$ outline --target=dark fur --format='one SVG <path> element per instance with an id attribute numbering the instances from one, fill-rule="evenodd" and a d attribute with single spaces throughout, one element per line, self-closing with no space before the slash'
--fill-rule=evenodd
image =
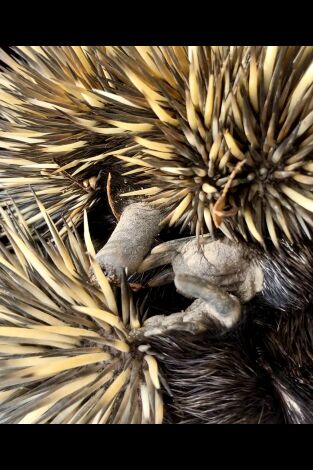
<path id="1" fill-rule="evenodd" d="M 266 301 L 275 308 L 286 310 L 290 308 L 299 309 L 303 309 L 313 302 L 312 290 L 313 282 L 313 247 L 308 243 L 304 243 L 300 246 L 293 246 L 284 242 L 279 252 L 274 251 L 263 254 L 261 258 L 261 263 L 264 274 L 264 284 L 263 295 Z"/>
<path id="2" fill-rule="evenodd" d="M 208 333 L 195 337 L 189 334 L 173 333 L 165 337 L 154 338 L 149 342 L 163 357 L 161 364 L 173 396 L 169 408 L 172 413 L 172 419 L 180 423 L 313 423 L 313 316 L 312 309 L 283 312 L 271 309 L 264 305 L 262 299 L 257 299 L 247 306 L 244 318 L 237 328 L 225 333 L 213 320 L 209 327 Z"/>

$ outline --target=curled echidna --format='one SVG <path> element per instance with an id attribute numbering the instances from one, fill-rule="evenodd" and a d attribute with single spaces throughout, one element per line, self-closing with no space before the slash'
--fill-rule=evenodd
<path id="1" fill-rule="evenodd" d="M 312 349 L 310 313 L 302 307 L 311 300 L 313 273 L 311 241 L 312 183 L 312 69 L 313 49 L 309 47 L 156 47 L 33 47 L 14 48 L 15 59 L 1 52 L 0 59 L 5 65 L 0 74 L 0 204 L 10 210 L 2 215 L 4 232 L 14 252 L 1 245 L 0 273 L 1 293 L 1 376 L 0 415 L 3 422 L 161 422 L 162 410 L 156 362 L 148 344 L 163 355 L 166 377 L 173 392 L 173 407 L 178 420 L 188 422 L 308 422 L 312 416 L 310 409 L 312 390 L 309 374 Z M 156 263 L 172 264 L 176 286 L 196 299 L 183 314 L 164 319 L 153 318 L 141 330 L 124 281 L 124 267 L 130 273 L 154 267 Z M 87 254 L 69 225 L 77 225 L 83 218 L 83 211 L 99 200 L 107 187 L 101 175 L 110 156 L 116 159 L 114 167 L 121 177 L 113 194 L 107 184 L 110 205 L 120 204 L 118 227 L 97 258 L 111 279 L 118 275 L 122 285 L 122 319 L 108 283 L 93 258 L 94 253 L 86 227 Z M 143 261 L 161 227 L 177 225 L 197 236 L 180 247 L 173 242 L 162 253 L 163 245 Z M 248 301 L 261 289 L 268 300 L 288 313 L 243 307 L 243 319 L 238 299 Z M 223 260 L 216 258 L 213 264 L 197 244 L 210 239 L 211 255 L 220 244 Z M 99 287 L 89 282 L 90 267 L 95 273 Z M 163 272 L 165 280 L 173 280 L 173 272 Z M 37 203 L 33 190 L 42 200 L 46 209 Z M 193 253 L 192 273 L 186 271 Z M 234 244 L 217 237 L 224 233 Z M 220 330 L 222 324 L 235 328 Z"/>
<path id="2" fill-rule="evenodd" d="M 313 134 L 313 103 L 312 94 L 313 72 L 313 48 L 296 46 L 250 47 L 246 46 L 218 47 L 114 47 L 107 50 L 107 69 L 112 79 L 108 89 L 118 98 L 128 100 L 129 104 L 117 102 L 106 111 L 108 123 L 116 113 L 122 121 L 114 124 L 122 130 L 128 126 L 128 133 L 135 148 L 127 149 L 118 157 L 132 167 L 126 174 L 136 174 L 140 189 L 126 194 L 133 196 L 144 195 L 156 206 L 166 208 L 167 215 L 161 223 L 191 225 L 191 230 L 197 234 L 208 232 L 215 235 L 217 226 L 228 236 L 279 247 L 282 237 L 292 242 L 311 237 L 313 204 L 313 163 L 312 156 Z M 140 118 L 141 127 L 136 124 Z"/>
<path id="3" fill-rule="evenodd" d="M 264 284 L 277 299 L 282 292 L 285 306 L 291 297 L 297 303 L 294 278 L 304 280 L 303 302 L 310 298 L 310 285 L 312 278 L 310 244 L 302 252 L 298 242 L 311 239 L 312 211 L 312 139 L 313 115 L 311 91 L 313 48 L 298 46 L 277 46 L 185 47 L 181 46 L 77 47 L 14 47 L 14 58 L 1 51 L 0 58 L 4 64 L 1 74 L 0 204 L 15 208 L 10 196 L 14 196 L 25 219 L 40 229 L 44 222 L 32 192 L 34 188 L 63 235 L 67 229 L 62 220 L 76 224 L 82 220 L 83 209 L 94 206 L 107 189 L 101 171 L 109 172 L 114 168 L 123 178 L 108 188 L 109 202 L 113 210 L 116 201 L 122 202 L 121 208 L 139 197 L 145 210 L 136 220 L 132 218 L 123 241 L 114 235 L 114 241 L 98 258 L 103 268 L 113 275 L 117 263 L 124 267 L 132 261 L 131 271 L 136 271 L 162 226 L 179 225 L 197 235 L 207 232 L 214 237 L 223 232 L 230 238 L 261 246 L 255 253 L 267 275 Z M 116 164 L 106 168 L 107 158 L 116 158 Z M 271 245 L 280 250 L 279 254 L 271 252 Z"/>
<path id="4" fill-rule="evenodd" d="M 45 242 L 38 233 L 35 241 L 33 229 L 25 220 L 16 205 L 17 218 L 1 210 L 1 226 L 13 249 L 0 245 L 0 370 L 0 423 L 161 423 L 163 419 L 163 404 L 156 358 L 151 354 L 147 345 L 135 345 L 130 340 L 129 331 L 140 327 L 140 311 L 134 302 L 125 282 L 121 285 L 121 294 L 116 296 L 95 260 L 86 217 L 84 229 L 87 253 L 76 232 L 67 228 L 67 241 L 63 242 L 55 225 L 41 203 L 37 201 L 42 216 L 49 229 L 51 242 Z M 88 275 L 91 268 L 98 282 L 98 286 L 91 285 Z"/>

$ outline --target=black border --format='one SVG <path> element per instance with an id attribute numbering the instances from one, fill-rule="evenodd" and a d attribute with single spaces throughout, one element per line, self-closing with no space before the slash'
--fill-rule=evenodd
<path id="1" fill-rule="evenodd" d="M 51 2 L 35 5 L 7 2 L 1 6 L 0 43 L 6 45 L 69 45 L 124 44 L 131 45 L 158 44 L 162 45 L 175 44 L 200 44 L 273 45 L 308 45 L 313 44 L 312 16 L 308 5 L 297 2 L 280 4 L 273 2 L 258 1 L 243 3 L 234 0 L 228 3 L 220 0 L 210 0 L 206 2 L 184 1 L 174 3 L 170 1 L 144 2 L 138 4 L 131 2 L 116 2 L 103 1 L 100 5 L 93 2 L 76 3 L 71 5 L 64 1 L 59 4 Z"/>
<path id="2" fill-rule="evenodd" d="M 47 463 L 51 468 L 52 461 L 69 452 L 74 460 L 87 453 L 91 458 L 97 455 L 103 456 L 103 465 L 106 466 L 106 459 L 110 456 L 116 459 L 116 465 L 118 469 L 122 461 L 127 462 L 130 467 L 146 467 L 155 466 L 158 460 L 163 461 L 162 467 L 167 468 L 170 458 L 176 466 L 176 461 L 180 460 L 184 461 L 185 456 L 191 455 L 195 462 L 201 457 L 205 459 L 207 468 L 214 468 L 212 458 L 218 456 L 219 465 L 230 459 L 238 459 L 245 460 L 248 455 L 252 457 L 251 466 L 259 464 L 265 457 L 269 459 L 266 466 L 272 468 L 275 454 L 279 456 L 280 467 L 284 457 L 288 457 L 290 465 L 294 455 L 298 467 L 307 452 L 311 450 L 311 426 L 283 425 L 217 425 L 205 426 L 195 425 L 191 426 L 173 425 L 102 425 L 97 426 L 89 425 L 82 426 L 76 425 L 67 426 L 63 425 L 43 426 L 35 425 L 1 425 L 0 430 L 0 438 L 3 464 L 5 452 L 14 451 L 10 454 L 16 459 L 25 457 L 24 448 L 29 457 L 43 453 Z"/>

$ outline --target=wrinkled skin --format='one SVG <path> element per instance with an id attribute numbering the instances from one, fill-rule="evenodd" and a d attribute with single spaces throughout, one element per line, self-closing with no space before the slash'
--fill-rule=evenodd
<path id="1" fill-rule="evenodd" d="M 147 320 L 142 328 L 136 332 L 136 336 L 162 335 L 171 330 L 186 331 L 195 334 L 205 331 L 208 318 L 214 318 L 227 328 L 231 328 L 241 317 L 241 302 L 245 303 L 254 297 L 256 293 L 262 290 L 263 276 L 261 268 L 252 257 L 250 251 L 242 245 L 225 239 L 219 240 L 213 240 L 208 236 L 204 236 L 198 241 L 193 237 L 167 242 L 155 247 L 145 259 L 159 231 L 159 225 L 163 215 L 160 211 L 144 203 L 134 203 L 126 207 L 112 235 L 105 246 L 99 251 L 96 257 L 98 262 L 111 281 L 118 282 L 123 268 L 127 268 L 128 274 L 136 272 L 143 272 L 164 265 L 171 266 L 162 277 L 153 279 L 152 285 L 158 285 L 173 280 L 178 291 L 185 296 L 196 300 L 184 311 L 173 314 L 167 317 L 158 315 Z"/>
<path id="2" fill-rule="evenodd" d="M 198 242 L 195 237 L 189 237 L 184 239 L 176 240 L 164 243 L 156 247 L 152 250 L 151 255 L 146 258 L 137 269 L 139 271 L 145 271 L 167 263 L 171 263 L 174 276 L 174 280 L 180 275 L 187 274 L 200 279 L 207 284 L 221 289 L 234 294 L 243 302 L 247 302 L 258 292 L 262 289 L 262 285 L 263 279 L 262 270 L 252 257 L 251 253 L 244 245 L 227 240 L 229 239 L 212 240 L 209 236 L 205 236 Z M 193 289 L 189 291 L 188 286 L 185 286 L 184 294 L 189 297 L 195 297 Z"/>

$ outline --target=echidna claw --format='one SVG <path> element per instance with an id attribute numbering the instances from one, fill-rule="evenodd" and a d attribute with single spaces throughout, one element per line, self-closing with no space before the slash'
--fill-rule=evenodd
<path id="1" fill-rule="evenodd" d="M 195 236 L 188 236 L 190 237 L 186 237 L 178 239 L 168 241 L 158 245 L 151 250 L 151 255 L 165 253 L 172 251 L 176 252 L 178 250 L 188 242 L 195 240 Z M 201 244 L 208 243 L 213 240 L 209 234 L 205 234 L 199 239 L 199 243 Z"/>
<path id="2" fill-rule="evenodd" d="M 192 334 L 198 334 L 208 329 L 214 320 L 224 327 L 230 328 L 238 322 L 241 317 L 241 302 L 247 302 L 258 292 L 262 289 L 263 275 L 261 268 L 251 256 L 250 252 L 242 245 L 226 240 L 213 240 L 209 237 L 204 238 L 203 246 L 199 248 L 197 237 L 189 237 L 178 241 L 167 242 L 153 250 L 141 265 L 141 270 L 154 268 L 171 261 L 172 268 L 159 273 L 149 281 L 149 286 L 161 285 L 168 281 L 174 280 L 177 291 L 187 298 L 196 299 L 185 311 L 165 316 L 155 316 L 147 320 L 142 328 L 136 332 L 137 337 L 145 338 L 153 336 L 165 335 L 172 331 L 183 331 Z"/>
<path id="3" fill-rule="evenodd" d="M 241 309 L 241 305 L 237 297 L 215 286 L 213 286 L 195 276 L 184 274 L 178 274 L 175 278 L 175 284 L 178 291 L 189 297 L 198 299 L 202 302 L 197 306 L 201 309 L 205 309 L 209 316 L 216 318 L 227 326 L 232 326 L 240 317 Z M 194 309 L 185 318 L 185 320 L 194 315 Z"/>
<path id="4" fill-rule="evenodd" d="M 136 270 L 136 272 L 141 273 L 145 272 L 152 269 L 159 267 L 163 265 L 171 264 L 176 254 L 175 252 L 169 251 L 168 252 L 160 253 L 152 253 L 143 260 L 143 261 Z"/>

